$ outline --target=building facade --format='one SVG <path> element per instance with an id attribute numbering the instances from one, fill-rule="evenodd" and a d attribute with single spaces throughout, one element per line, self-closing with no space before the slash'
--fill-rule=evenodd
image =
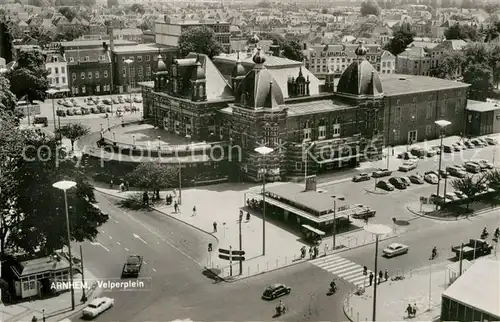
<path id="1" fill-rule="evenodd" d="M 409 47 L 403 52 L 397 56 L 396 63 L 396 73 L 401 74 L 416 75 L 420 75 L 429 76 L 431 67 L 431 58 L 426 49 L 419 47 Z"/>
<path id="2" fill-rule="evenodd" d="M 155 40 L 157 44 L 172 47 L 177 47 L 179 38 L 184 31 L 193 27 L 206 26 L 214 31 L 216 40 L 222 44 L 224 51 L 229 53 L 231 49 L 231 39 L 230 24 L 229 22 L 209 20 L 191 21 L 187 20 L 179 21 L 174 21 L 165 16 L 164 21 L 155 21 Z"/>
<path id="3" fill-rule="evenodd" d="M 67 64 L 65 54 L 63 50 L 59 53 L 48 53 L 46 56 L 46 68 L 49 72 L 48 78 L 50 85 L 50 87 L 64 90 L 68 90 L 68 75 Z"/>
<path id="4" fill-rule="evenodd" d="M 103 47 L 95 49 L 75 50 L 66 50 L 67 67 L 69 78 L 69 87 L 72 96 L 84 96 L 110 94 L 112 86 L 111 77 L 111 66 L 108 53 L 108 47 L 103 43 Z"/>
<path id="5" fill-rule="evenodd" d="M 239 56 L 233 62 L 224 55 L 214 58 L 215 64 L 203 55 L 191 54 L 184 59 L 176 59 L 170 63 L 159 58 L 154 85 L 143 85 L 144 117 L 169 132 L 198 141 L 225 143 L 226 157 L 216 162 L 211 158 L 195 161 L 202 165 L 209 164 L 226 175 L 257 182 L 264 174 L 268 180 L 292 178 L 354 166 L 364 160 L 381 158 L 383 146 L 438 138 L 440 133 L 434 122 L 445 118 L 453 123 L 446 130 L 446 134 L 457 134 L 463 131 L 467 84 L 420 76 L 380 75 L 366 57 L 370 51 L 361 43 L 355 50 L 356 57 L 345 70 L 335 86 L 335 73 L 326 74 L 324 85 L 299 62 L 288 63 L 280 57 L 265 57 L 261 50 L 255 50 L 251 56 L 251 67 L 245 67 Z M 254 149 L 261 146 L 271 147 L 274 152 L 266 156 L 259 155 Z M 229 152 L 234 148 L 239 151 L 238 158 Z M 231 65 L 230 76 L 227 72 L 225 65 Z"/>

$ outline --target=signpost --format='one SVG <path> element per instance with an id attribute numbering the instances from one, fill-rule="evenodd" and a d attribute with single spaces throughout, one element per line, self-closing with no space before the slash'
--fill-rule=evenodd
<path id="1" fill-rule="evenodd" d="M 231 277 L 233 273 L 232 270 L 232 262 L 235 261 L 239 261 L 240 263 L 240 275 L 242 275 L 243 271 L 242 267 L 242 263 L 245 259 L 244 254 L 245 256 L 245 251 L 241 250 L 233 250 L 231 245 L 229 249 L 225 249 L 219 248 L 219 258 L 224 260 L 228 260 L 229 261 L 230 269 L 230 275 Z"/>

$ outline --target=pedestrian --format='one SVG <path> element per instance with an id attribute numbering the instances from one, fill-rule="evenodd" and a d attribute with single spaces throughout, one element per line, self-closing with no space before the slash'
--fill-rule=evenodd
<path id="1" fill-rule="evenodd" d="M 113 189 L 113 184 L 114 184 L 112 179 L 111 178 L 109 188 L 112 189 Z"/>
<path id="2" fill-rule="evenodd" d="M 317 246 L 315 246 L 314 249 L 314 258 L 316 258 L 318 256 L 319 252 L 319 250 Z"/>
<path id="3" fill-rule="evenodd" d="M 313 258 L 313 250 L 312 245 L 309 249 L 310 260 L 311 259 Z"/>
<path id="4" fill-rule="evenodd" d="M 148 206 L 149 204 L 149 198 L 148 191 L 144 191 L 143 196 L 143 204 L 144 206 Z"/>
<path id="5" fill-rule="evenodd" d="M 406 311 L 408 314 L 408 318 L 411 318 L 413 314 L 413 309 L 411 305 L 412 304 L 408 304 L 407 309 L 406 307 Z"/>
<path id="6" fill-rule="evenodd" d="M 193 206 L 193 210 L 192 208 L 193 213 L 192 216 L 196 216 L 196 206 Z"/>
<path id="7" fill-rule="evenodd" d="M 35 317 L 37 316 L 33 316 L 31 321 L 33 322 L 37 322 L 39 320 Z"/>
<path id="8" fill-rule="evenodd" d="M 129 187 L 129 182 L 127 181 L 125 181 L 125 190 L 128 191 L 129 191 L 130 185 Z"/>
<path id="9" fill-rule="evenodd" d="M 367 272 L 367 266 L 364 266 L 363 269 L 363 275 L 367 276 L 365 275 L 369 274 Z"/>
<path id="10" fill-rule="evenodd" d="M 215 221 L 214 220 L 213 225 L 214 232 L 217 232 L 217 222 Z"/>
<path id="11" fill-rule="evenodd" d="M 378 282 L 379 286 L 383 277 L 383 273 L 382 270 L 380 270 L 378 276 Z"/>
<path id="12" fill-rule="evenodd" d="M 124 192 L 125 190 L 125 186 L 123 182 L 121 182 L 119 186 L 119 190 L 120 192 Z"/>
<path id="13" fill-rule="evenodd" d="M 412 311 L 412 316 L 415 317 L 417 313 L 417 309 L 418 311 L 416 303 L 414 303 Z"/>
<path id="14" fill-rule="evenodd" d="M 388 281 L 389 276 L 387 267 L 385 270 L 385 281 Z"/>
<path id="15" fill-rule="evenodd" d="M 178 205 L 176 201 L 174 201 L 174 212 L 177 213 L 178 211 Z"/>
<path id="16" fill-rule="evenodd" d="M 250 219 L 250 214 L 248 211 L 246 215 L 246 220 L 249 221 Z"/>
<path id="17" fill-rule="evenodd" d="M 373 272 L 370 272 L 369 279 L 369 286 L 372 286 L 373 282 L 374 276 Z"/>

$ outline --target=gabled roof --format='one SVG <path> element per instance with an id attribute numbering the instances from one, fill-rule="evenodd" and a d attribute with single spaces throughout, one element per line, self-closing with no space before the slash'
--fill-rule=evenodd
<path id="1" fill-rule="evenodd" d="M 207 55 L 203 54 L 190 53 L 190 54 L 186 56 L 186 59 L 195 59 L 198 57 L 203 69 L 205 73 L 206 81 L 206 95 L 208 101 L 213 100 L 224 98 L 228 98 L 232 97 L 232 90 L 230 85 L 208 57 Z"/>
<path id="2" fill-rule="evenodd" d="M 109 58 L 107 54 L 106 55 L 101 47 L 97 49 L 92 49 L 70 50 L 66 50 L 65 55 L 66 53 L 66 59 L 69 65 L 76 65 L 79 63 L 85 63 L 96 62 L 109 64 Z M 85 58 L 88 57 L 88 60 Z M 70 59 L 73 58 L 73 61 Z"/>

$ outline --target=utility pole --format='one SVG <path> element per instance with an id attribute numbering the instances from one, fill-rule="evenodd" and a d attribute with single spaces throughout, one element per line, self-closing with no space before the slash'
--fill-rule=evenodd
<path id="1" fill-rule="evenodd" d="M 242 243 L 242 222 L 243 218 L 244 217 L 240 216 L 239 223 L 239 250 L 241 251 L 243 250 Z M 243 275 L 243 262 L 241 259 L 239 262 L 239 267 L 240 275 Z"/>
<path id="2" fill-rule="evenodd" d="M 462 274 L 463 266 L 463 251 L 464 243 L 462 243 L 461 246 L 460 250 L 459 263 L 459 276 L 463 275 Z"/>
<path id="3" fill-rule="evenodd" d="M 232 246 L 230 246 L 229 249 L 229 260 L 230 272 L 230 276 L 234 275 L 233 274 L 232 261 Z"/>
<path id="4" fill-rule="evenodd" d="M 84 270 L 84 263 L 82 247 L 80 244 L 80 250 L 81 266 L 82 284 L 83 285 L 85 285 Z M 87 299 L 85 292 L 85 287 L 83 287 L 82 290 L 82 295 L 81 302 L 84 303 L 88 300 Z"/>

